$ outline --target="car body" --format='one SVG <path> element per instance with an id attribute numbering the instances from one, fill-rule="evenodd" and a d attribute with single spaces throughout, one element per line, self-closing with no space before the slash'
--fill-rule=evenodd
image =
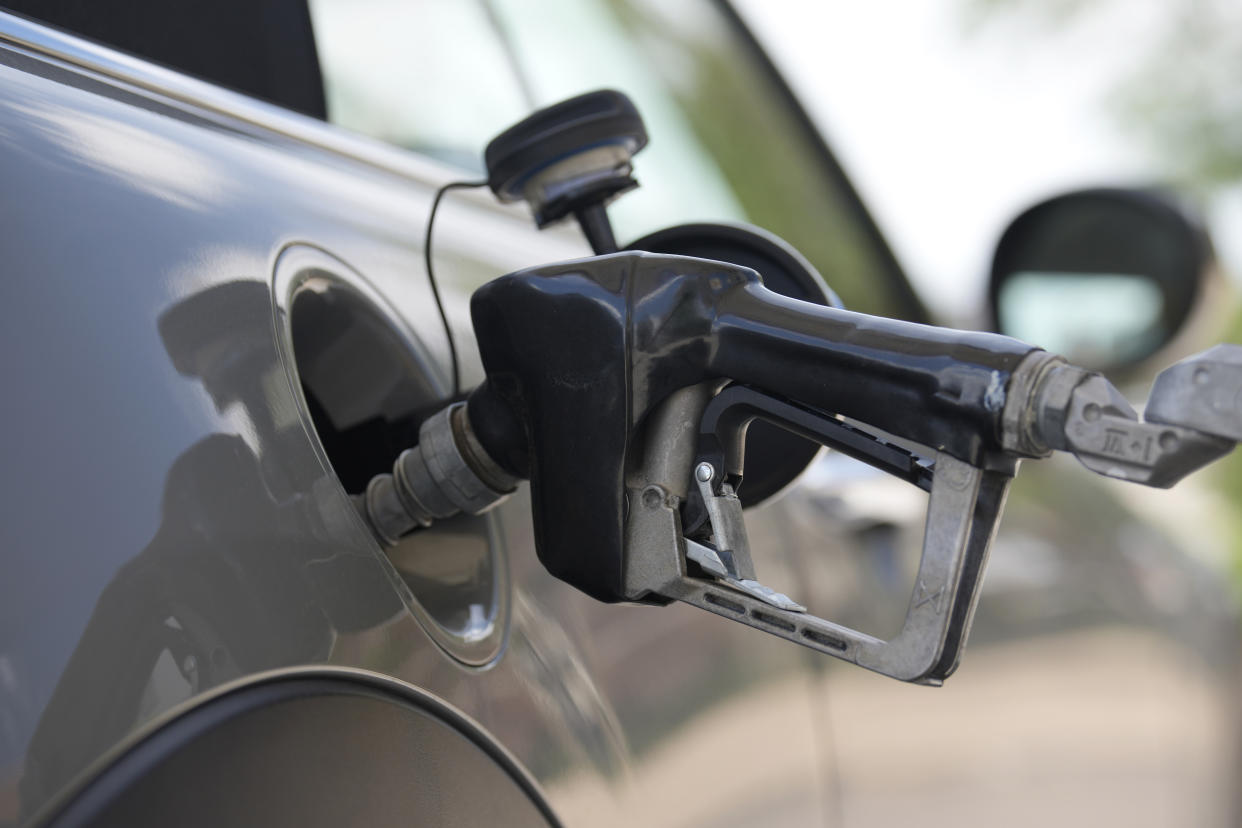
<path id="1" fill-rule="evenodd" d="M 398 148 L 18 16 L 0 14 L 0 180 L 4 180 L 5 486 L 0 638 L 0 822 L 392 822 L 700 825 L 1119 821 L 1139 825 L 1232 820 L 1237 636 L 1231 599 L 1217 577 L 1108 489 L 1049 464 L 1019 478 L 962 673 L 940 691 L 888 682 L 683 605 L 658 608 L 599 604 L 547 575 L 536 559 L 525 490 L 488 515 L 452 520 L 382 550 L 357 516 L 348 494 L 415 438 L 417 422 L 450 395 L 449 340 L 423 265 L 423 233 L 435 189 L 471 173 L 445 163 L 463 148 L 433 141 L 420 151 Z M 632 237 L 650 220 L 751 217 L 799 245 L 851 306 L 908 317 L 925 313 L 826 149 L 728 7 L 705 5 L 680 20 L 706 69 L 739 79 L 784 120 L 773 123 L 705 96 L 699 111 L 671 93 L 643 98 L 658 78 L 635 79 L 633 93 L 652 126 L 691 123 L 650 166 L 649 196 L 619 226 Z M 793 488 L 747 515 L 765 580 L 864 630 L 890 626 L 906 595 L 924 505 L 898 482 L 828 457 Z M 570 228 L 538 233 L 525 214 L 479 192 L 451 195 L 436 226 L 436 260 L 468 387 L 482 376 L 464 308 L 470 291 L 500 273 L 590 252 Z M 606 80 L 609 54 L 538 93 Z M 316 22 L 331 108 L 335 66 L 324 3 Z M 735 133 L 713 145 L 693 117 L 713 107 Z M 754 181 L 728 147 L 770 159 Z M 466 39 L 478 64 L 508 65 Z M 655 14 L 643 4 L 621 4 L 620 18 Z M 718 168 L 685 172 L 703 152 Z"/>

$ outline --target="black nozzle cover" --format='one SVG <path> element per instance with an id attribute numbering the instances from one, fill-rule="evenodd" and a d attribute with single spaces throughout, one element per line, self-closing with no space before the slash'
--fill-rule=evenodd
<path id="1" fill-rule="evenodd" d="M 574 97 L 537 111 L 494 138 L 485 149 L 484 158 L 490 188 L 501 202 L 522 201 L 522 189 L 528 179 L 547 166 L 580 152 L 600 145 L 619 144 L 626 147 L 632 156 L 646 145 L 648 138 L 643 122 L 635 106 L 627 96 L 614 90 L 598 90 Z"/>

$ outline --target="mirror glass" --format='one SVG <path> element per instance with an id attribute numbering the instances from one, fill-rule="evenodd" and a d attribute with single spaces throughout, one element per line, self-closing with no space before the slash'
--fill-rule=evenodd
<path id="1" fill-rule="evenodd" d="M 998 303 L 999 324 L 1003 331 L 1022 340 L 1038 344 L 1079 364 L 1112 365 L 1137 361 L 1158 348 L 1170 335 L 1163 325 L 1165 298 L 1159 286 L 1152 280 L 1133 274 L 1020 271 L 1009 277 L 1001 287 Z"/>
<path id="2" fill-rule="evenodd" d="M 1175 336 L 1190 314 L 1211 253 L 1204 233 L 1170 197 L 1157 192 L 1143 190 L 1101 189 L 1074 192 L 1037 204 L 1013 221 L 997 246 L 989 295 L 995 329 L 1062 355 L 1072 361 L 1099 371 L 1133 366 L 1155 353 Z"/>

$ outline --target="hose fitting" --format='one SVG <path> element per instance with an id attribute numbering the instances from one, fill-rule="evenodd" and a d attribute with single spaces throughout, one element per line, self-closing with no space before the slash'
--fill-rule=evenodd
<path id="1" fill-rule="evenodd" d="M 370 481 L 364 494 L 355 499 L 359 510 L 380 543 L 391 546 L 416 527 L 428 527 L 435 521 L 461 513 L 480 514 L 500 503 L 515 490 L 518 480 L 495 463 L 479 443 L 471 428 L 464 403 L 456 403 L 445 408 L 425 421 L 420 428 L 418 445 L 401 453 L 394 463 L 392 473 L 378 475 Z"/>

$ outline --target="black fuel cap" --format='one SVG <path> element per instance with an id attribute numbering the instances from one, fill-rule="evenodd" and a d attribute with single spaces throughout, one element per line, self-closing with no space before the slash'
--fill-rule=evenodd
<path id="1" fill-rule="evenodd" d="M 630 158 L 647 144 L 647 133 L 637 109 L 627 96 L 614 90 L 600 90 L 574 97 L 537 111 L 500 134 L 487 145 L 484 155 L 489 187 L 501 202 L 530 201 L 538 225 L 543 226 L 590 205 L 601 204 L 617 194 L 638 185 L 631 175 Z"/>

